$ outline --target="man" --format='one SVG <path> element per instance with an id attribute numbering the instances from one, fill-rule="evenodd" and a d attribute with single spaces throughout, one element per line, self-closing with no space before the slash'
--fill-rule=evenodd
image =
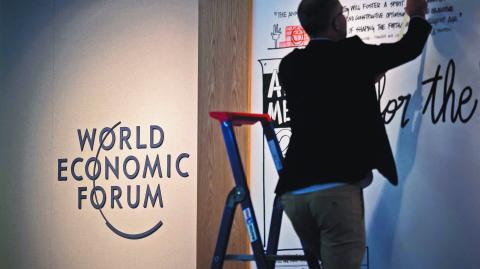
<path id="1" fill-rule="evenodd" d="M 305 49 L 296 49 L 284 58 L 280 64 L 279 79 L 287 97 L 287 103 L 291 119 L 292 135 L 285 162 L 276 190 L 276 194 L 281 194 L 284 208 L 304 246 L 321 259 L 324 269 L 356 269 L 360 267 L 365 247 L 365 232 L 362 187 L 371 183 L 371 169 L 376 169 L 396 186 L 398 180 L 394 161 L 375 92 L 375 80 L 384 72 L 414 59 L 421 54 L 432 27 L 425 20 L 426 0 L 406 0 L 406 12 L 411 18 L 408 32 L 400 41 L 392 44 L 370 45 L 363 43 L 359 37 L 346 38 L 346 19 L 342 5 L 336 0 L 304 0 L 299 4 L 298 15 L 302 26 L 309 35 L 311 41 Z"/>

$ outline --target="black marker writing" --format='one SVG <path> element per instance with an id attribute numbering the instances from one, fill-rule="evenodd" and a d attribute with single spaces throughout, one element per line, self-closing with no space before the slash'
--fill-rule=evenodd
<path id="1" fill-rule="evenodd" d="M 408 124 L 409 120 L 406 116 L 406 114 L 411 97 L 411 93 L 404 96 L 400 96 L 396 99 L 389 100 L 386 105 L 381 111 L 382 118 L 384 119 L 385 124 L 389 124 L 395 116 L 397 111 L 403 107 L 401 126 L 403 128 Z M 384 75 L 377 84 L 377 90 L 378 102 L 381 102 L 386 86 L 386 76 Z"/>
<path id="2" fill-rule="evenodd" d="M 426 101 L 423 105 L 422 114 L 429 112 L 433 124 L 437 124 L 439 121 L 446 122 L 448 118 L 447 113 L 449 110 L 449 120 L 453 123 L 459 121 L 463 123 L 469 122 L 475 114 L 478 104 L 478 99 L 473 98 L 474 92 L 472 86 L 466 86 L 459 94 L 453 87 L 455 79 L 455 63 L 452 58 L 448 64 L 444 76 L 440 75 L 442 65 L 438 65 L 434 76 L 423 81 L 421 85 L 430 85 L 430 89 Z M 407 116 L 408 107 L 412 98 L 410 94 L 400 96 L 394 99 L 388 100 L 384 107 L 381 106 L 386 86 L 386 77 L 384 76 L 377 84 L 377 95 L 380 106 L 380 111 L 385 124 L 389 124 L 392 121 L 399 110 L 403 109 L 402 113 L 401 126 L 403 128 L 408 124 L 410 120 Z M 444 91 L 438 91 L 439 83 L 443 80 Z"/>
<path id="3" fill-rule="evenodd" d="M 453 60 L 450 60 L 448 64 L 444 78 L 440 76 L 441 65 L 438 64 L 435 76 L 424 81 L 422 85 L 431 84 L 430 92 L 423 110 L 423 114 L 425 114 L 430 104 L 430 112 L 432 121 L 435 125 L 441 119 L 444 123 L 446 120 L 446 113 L 449 103 L 450 105 L 450 120 L 455 123 L 458 119 L 463 123 L 467 123 L 473 116 L 476 110 L 478 103 L 477 99 L 472 100 L 473 89 L 469 86 L 465 87 L 456 100 L 456 93 L 453 87 L 455 76 L 455 64 Z M 437 95 L 437 90 L 438 82 L 442 80 L 444 79 L 444 88 L 442 98 L 442 102 L 438 111 L 436 109 L 435 99 Z M 470 111 L 464 114 L 462 109 L 469 109 L 464 107 L 464 106 L 470 103 L 471 100 L 474 104 L 470 107 Z"/>

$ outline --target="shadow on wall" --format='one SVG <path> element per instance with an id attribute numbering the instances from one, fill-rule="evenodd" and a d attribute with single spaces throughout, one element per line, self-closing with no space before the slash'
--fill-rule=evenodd
<path id="1" fill-rule="evenodd" d="M 480 4 L 475 1 L 460 0 L 455 2 L 454 8 L 463 9 L 460 23 L 451 25 L 451 32 L 432 34 L 426 47 L 433 49 L 429 55 L 438 54 L 439 59 L 426 59 L 426 51 L 423 52 L 415 90 L 412 95 L 406 116 L 411 120 L 405 128 L 400 128 L 396 147 L 395 156 L 399 177 L 399 185 L 395 187 L 384 183 L 367 232 L 368 244 L 371 250 L 370 257 L 370 268 L 375 269 L 474 268 L 478 268 L 479 257 L 472 254 L 474 249 L 478 250 L 480 237 L 474 232 L 478 227 L 480 220 L 470 208 L 478 203 L 478 198 L 474 198 L 479 186 L 477 182 L 478 176 L 478 152 L 474 153 L 477 146 L 467 140 L 478 127 L 478 121 L 472 121 L 467 124 L 447 122 L 432 126 L 429 113 L 422 115 L 422 109 L 429 86 L 422 86 L 425 64 L 428 70 L 435 70 L 436 65 L 441 64 L 441 76 L 445 75 L 446 64 L 450 58 L 459 64 L 457 72 L 478 72 L 478 70 L 466 70 L 465 66 L 471 66 L 473 60 L 477 66 L 479 59 L 471 59 L 472 42 L 478 42 L 480 34 L 477 22 L 480 15 Z M 433 141 L 428 147 L 435 146 L 440 155 L 429 153 L 430 160 L 417 159 L 418 140 L 420 128 L 435 130 L 437 137 L 427 138 Z M 454 84 L 460 90 L 473 81 L 461 81 L 457 78 Z M 480 85 L 474 85 L 475 98 L 479 97 Z M 412 172 L 414 165 L 421 162 L 421 171 Z M 439 84 L 439 99 L 444 86 L 444 79 Z M 404 207 L 408 197 L 410 208 Z M 435 75 L 431 73 L 425 74 L 426 78 Z M 461 155 L 461 160 L 454 159 Z M 406 188 L 407 184 L 414 187 Z M 452 1 L 445 2 L 451 5 Z M 400 214 L 404 212 L 400 220 Z"/>
<path id="2" fill-rule="evenodd" d="M 32 218 L 41 223 L 42 218 L 34 218 L 36 205 L 32 204 L 32 200 L 27 193 L 36 193 L 32 183 L 36 176 L 25 173 L 25 167 L 32 164 L 34 157 L 27 149 L 35 146 L 35 131 L 44 127 L 33 121 L 39 111 L 54 110 L 40 105 L 50 98 L 51 93 L 45 92 L 46 88 L 54 87 L 54 56 L 55 20 L 57 12 L 66 7 L 81 10 L 97 2 L 95 1 L 60 1 L 56 0 L 38 1 L 30 1 L 0 1 L 0 8 L 0 158 L 0 268 L 42 268 L 47 265 L 41 263 L 46 257 L 39 257 L 35 252 L 39 244 L 38 239 L 40 235 L 32 233 Z M 49 242 L 39 242 L 45 244 Z"/>
<path id="3" fill-rule="evenodd" d="M 380 197 L 378 201 L 378 205 L 373 214 L 372 223 L 367 233 L 368 237 L 368 245 L 375 246 L 372 256 L 373 261 L 371 263 L 375 265 L 375 268 L 391 268 L 391 262 L 393 254 L 394 239 L 399 221 L 399 215 L 401 210 L 402 204 L 401 204 L 405 186 L 414 165 L 416 156 L 418 137 L 419 132 L 422 122 L 422 85 L 426 56 L 426 50 L 422 55 L 421 64 L 417 79 L 417 84 L 406 112 L 406 118 L 411 120 L 404 128 L 400 128 L 400 132 L 396 149 L 395 160 L 396 160 L 399 179 L 399 183 L 396 187 L 389 184 L 384 184 Z"/>

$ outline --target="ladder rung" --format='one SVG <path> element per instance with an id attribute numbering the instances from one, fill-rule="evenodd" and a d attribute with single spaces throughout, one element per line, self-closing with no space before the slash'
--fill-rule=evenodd
<path id="1" fill-rule="evenodd" d="M 254 255 L 238 254 L 228 254 L 225 256 L 225 260 L 229 260 L 244 261 L 254 261 L 255 259 Z"/>
<path id="2" fill-rule="evenodd" d="M 267 261 L 305 261 L 308 259 L 303 255 L 267 255 L 265 256 Z M 240 254 L 228 254 L 225 256 L 225 260 L 246 261 L 255 261 L 255 259 L 254 255 Z"/>

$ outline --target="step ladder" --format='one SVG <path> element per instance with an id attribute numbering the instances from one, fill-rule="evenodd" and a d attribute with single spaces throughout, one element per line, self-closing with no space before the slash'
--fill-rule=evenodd
<path id="1" fill-rule="evenodd" d="M 275 196 L 273 207 L 267 246 L 265 251 L 260 234 L 245 175 L 242 164 L 234 131 L 234 126 L 251 125 L 260 122 L 263 128 L 264 134 L 275 164 L 277 172 L 281 171 L 283 167 L 283 156 L 277 139 L 274 130 L 271 117 L 267 114 L 258 114 L 227 112 L 210 112 L 210 116 L 220 122 L 223 135 L 235 182 L 235 186 L 228 195 L 223 214 L 214 254 L 211 269 L 218 269 L 223 268 L 224 260 L 245 261 L 255 261 L 256 265 L 258 269 L 274 269 L 276 261 L 307 261 L 309 268 L 314 269 L 319 269 L 321 268 L 317 259 L 308 250 L 304 250 L 305 255 L 277 255 L 280 231 L 283 213 L 283 208 L 279 196 Z M 241 255 L 227 255 L 226 252 L 234 217 L 235 209 L 239 203 L 241 206 L 251 246 L 253 251 L 253 255 L 239 254 Z"/>

